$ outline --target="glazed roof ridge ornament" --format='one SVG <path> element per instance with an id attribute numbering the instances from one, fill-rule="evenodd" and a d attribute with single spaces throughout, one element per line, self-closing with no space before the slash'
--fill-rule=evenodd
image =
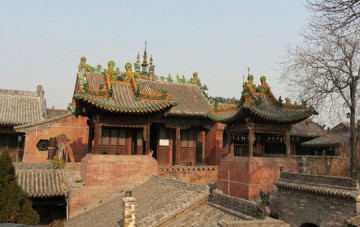
<path id="1" fill-rule="evenodd" d="M 290 102 L 283 103 L 281 96 L 277 100 L 266 81 L 266 77 L 262 76 L 260 79 L 261 85 L 257 86 L 253 83 L 254 76 L 249 75 L 247 81 L 243 85 L 243 91 L 237 108 L 225 108 L 220 110 L 218 105 L 214 107 L 213 111 L 209 111 L 208 115 L 211 119 L 225 123 L 229 123 L 240 120 L 244 120 L 248 115 L 259 121 L 266 121 L 276 123 L 286 122 L 290 124 L 299 122 L 317 113 L 313 106 L 311 106 L 292 104 Z"/>

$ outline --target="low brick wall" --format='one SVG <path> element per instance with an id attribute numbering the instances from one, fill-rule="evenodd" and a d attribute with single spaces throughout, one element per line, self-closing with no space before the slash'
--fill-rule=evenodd
<path id="1" fill-rule="evenodd" d="M 218 178 L 218 166 L 159 166 L 159 173 L 158 171 L 159 176 L 168 177 L 174 177 L 184 182 L 194 183 L 201 184 L 208 184 L 211 182 L 216 182 Z"/>
<path id="2" fill-rule="evenodd" d="M 279 218 L 284 221 L 291 224 L 291 226 L 300 226 L 305 223 L 311 223 L 320 226 L 348 226 L 346 220 L 357 215 L 360 194 L 352 179 L 340 177 L 330 177 L 304 174 L 282 173 L 280 180 L 276 184 L 278 188 L 278 193 L 274 202 Z"/>
<path id="3" fill-rule="evenodd" d="M 284 157 L 236 157 L 229 155 L 220 161 L 219 172 L 218 189 L 222 190 L 225 194 L 245 199 L 253 200 L 259 197 L 260 188 L 261 190 L 266 191 L 276 190 L 274 183 L 280 178 L 280 167 L 282 167 L 283 171 L 296 172 L 298 171 L 298 164 L 295 159 Z"/>
<path id="4" fill-rule="evenodd" d="M 223 227 L 255 227 L 253 226 L 260 227 L 290 227 L 290 224 L 274 219 L 270 219 L 272 220 L 258 220 L 240 221 L 220 221 L 218 224 L 218 226 Z"/>
<path id="5" fill-rule="evenodd" d="M 81 175 L 83 184 L 89 187 L 110 186 L 114 186 L 121 185 L 125 188 L 130 188 L 138 182 L 136 181 L 143 181 L 152 175 L 158 175 L 158 164 L 156 160 L 149 155 L 100 155 L 88 154 L 82 159 L 81 168 Z"/>
<path id="6" fill-rule="evenodd" d="M 266 215 L 266 210 L 264 205 L 251 201 L 238 198 L 235 197 L 222 194 L 223 193 L 212 192 L 209 197 L 208 201 L 212 203 L 223 207 L 249 216 L 256 219 L 265 219 Z"/>
<path id="7" fill-rule="evenodd" d="M 149 155 L 100 155 L 88 154 L 82 159 L 81 166 L 81 180 L 80 185 L 72 181 L 77 180 L 76 176 L 70 179 L 72 188 L 69 198 L 70 217 L 75 216 L 91 208 L 100 204 L 108 199 L 116 193 L 121 193 L 126 190 L 132 189 L 133 187 L 146 181 L 150 176 L 158 174 L 158 164 L 156 160 Z M 74 165 L 69 167 L 69 172 L 80 168 Z"/>
<path id="8" fill-rule="evenodd" d="M 310 174 L 322 175 L 341 176 L 345 176 L 345 177 L 349 176 L 350 165 L 349 163 L 350 161 L 349 156 L 342 155 L 340 156 L 296 156 L 292 157 L 299 163 L 299 172 Z"/>

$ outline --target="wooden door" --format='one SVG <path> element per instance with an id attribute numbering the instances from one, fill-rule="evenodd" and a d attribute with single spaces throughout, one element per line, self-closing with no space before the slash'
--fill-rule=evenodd
<path id="1" fill-rule="evenodd" d="M 195 165 L 196 161 L 196 148 L 195 131 L 192 127 L 188 129 L 181 129 L 180 136 L 180 165 Z"/>
<path id="2" fill-rule="evenodd" d="M 171 165 L 172 159 L 172 143 L 173 131 L 172 133 L 171 129 L 168 129 L 161 125 L 159 128 L 159 134 L 157 146 L 157 157 L 159 165 Z"/>

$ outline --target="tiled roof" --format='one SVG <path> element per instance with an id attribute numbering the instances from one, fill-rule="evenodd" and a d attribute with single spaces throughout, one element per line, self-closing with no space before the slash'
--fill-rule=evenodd
<path id="1" fill-rule="evenodd" d="M 168 223 L 168 226 L 182 226 L 186 227 L 187 226 L 218 226 L 219 221 L 238 221 L 243 220 L 242 218 L 228 213 L 208 204 L 204 204 L 204 205 L 197 208 L 186 215 L 177 219 L 172 222 Z"/>
<path id="2" fill-rule="evenodd" d="M 318 124 L 310 120 L 305 120 L 303 121 L 293 125 L 292 126 L 290 133 L 291 136 L 312 137 L 317 137 L 321 136 L 325 134 L 325 130 Z"/>
<path id="3" fill-rule="evenodd" d="M 256 120 L 280 123 L 296 123 L 302 121 L 311 116 L 317 113 L 313 107 L 307 107 L 303 105 L 290 104 L 288 100 L 284 104 L 282 100 L 276 99 L 267 83 L 265 77 L 262 77 L 262 84 L 258 86 L 254 85 L 252 78 L 244 83 L 242 95 L 240 102 L 235 111 L 230 109 L 229 113 L 224 113 L 224 111 L 213 111 L 208 116 L 215 120 L 228 123 L 251 116 Z"/>
<path id="4" fill-rule="evenodd" d="M 339 123 L 332 128 L 331 128 L 330 132 L 335 133 L 349 133 L 351 129 L 350 122 L 341 122 Z"/>
<path id="5" fill-rule="evenodd" d="M 342 135 L 338 134 L 328 133 L 328 134 L 305 142 L 301 144 L 301 146 L 310 147 L 322 146 L 329 147 L 331 146 L 345 144 L 348 140 L 349 142 L 349 137 L 345 136 L 347 135 Z"/>
<path id="6" fill-rule="evenodd" d="M 51 119 L 55 118 L 71 113 L 70 111 L 66 109 L 62 109 L 48 108 L 47 111 L 47 119 Z"/>
<path id="7" fill-rule="evenodd" d="M 346 220 L 347 224 L 348 224 L 352 227 L 356 227 L 360 226 L 360 215 L 357 215 L 353 217 Z"/>
<path id="8" fill-rule="evenodd" d="M 0 89 L 0 125 L 7 126 L 12 126 L 30 123 L 38 121 L 45 119 L 44 118 L 41 107 L 42 103 L 41 97 L 36 92 L 13 90 L 8 90 Z"/>
<path id="9" fill-rule="evenodd" d="M 213 200 L 209 199 L 209 190 L 208 186 L 181 182 L 173 179 L 156 176 L 152 176 L 148 181 L 136 187 L 132 191 L 132 196 L 136 198 L 135 207 L 136 226 L 144 226 L 148 227 L 155 226 L 234 226 L 242 225 L 251 226 L 262 226 L 278 224 L 279 221 L 272 219 L 267 216 L 260 219 L 249 215 L 255 213 L 266 213 L 261 209 L 264 205 L 259 205 L 254 202 L 224 195 L 225 199 L 220 194 Z M 65 226 L 71 227 L 102 226 L 122 226 L 123 218 L 123 209 L 122 198 L 124 198 L 124 192 L 120 195 L 116 196 L 96 207 L 70 219 L 65 222 Z M 229 207 L 220 205 L 225 202 Z"/>
<path id="10" fill-rule="evenodd" d="M 169 96 L 165 94 L 161 94 L 160 91 L 155 91 L 150 94 L 143 94 L 137 87 L 136 81 L 131 71 L 126 73 L 132 78 L 129 82 L 116 81 L 112 79 L 107 75 L 104 75 L 100 73 L 91 73 L 79 72 L 78 79 L 73 98 L 75 102 L 82 102 L 90 104 L 94 108 L 100 109 L 111 112 L 122 113 L 147 113 L 170 109 L 173 106 L 177 103 Z M 79 112 L 78 106 L 74 103 L 70 108 L 74 112 Z M 109 90 L 108 86 L 112 87 Z"/>
<path id="11" fill-rule="evenodd" d="M 40 197 L 45 197 L 64 196 L 67 192 L 67 188 L 64 182 L 64 171 L 57 169 L 53 169 L 51 163 L 43 163 L 39 164 L 31 163 L 14 163 L 17 179 L 19 184 L 28 195 L 28 196 L 33 198 Z"/>
<path id="12" fill-rule="evenodd" d="M 136 200 L 136 222 L 137 226 L 156 226 L 186 208 L 199 201 L 207 198 L 208 192 L 207 186 L 184 183 L 176 180 L 154 176 L 152 176 L 148 181 L 134 188 L 132 194 Z M 124 193 L 123 193 L 91 210 L 69 219 L 64 226 L 79 227 L 91 226 L 96 227 L 109 226 L 119 226 L 119 223 L 122 223 L 123 213 L 123 209 L 122 198 L 124 197 Z"/>
<path id="13" fill-rule="evenodd" d="M 284 188 L 292 190 L 301 191 L 311 193 L 324 195 L 343 198 L 358 200 L 360 193 L 356 186 L 352 186 L 353 182 L 351 178 L 324 176 L 313 175 L 296 173 L 292 173 L 282 172 L 279 180 L 274 184 L 279 188 Z"/>
<path id="14" fill-rule="evenodd" d="M 198 84 L 184 83 L 174 83 L 170 82 L 158 81 L 139 79 L 138 84 L 143 88 L 147 87 L 151 89 L 158 90 L 164 89 L 172 96 L 177 103 L 177 105 L 172 108 L 168 111 L 167 115 L 184 116 L 199 116 L 206 117 L 208 113 L 212 106 L 204 95 Z"/>
<path id="15" fill-rule="evenodd" d="M 14 127 L 15 131 L 19 132 L 23 132 L 22 130 L 26 128 L 28 128 L 33 126 L 40 125 L 52 122 L 69 117 L 74 116 L 73 113 L 67 111 L 66 113 L 58 116 L 52 116 L 52 118 L 47 118 L 47 119 L 32 123 L 21 125 L 16 126 Z"/>

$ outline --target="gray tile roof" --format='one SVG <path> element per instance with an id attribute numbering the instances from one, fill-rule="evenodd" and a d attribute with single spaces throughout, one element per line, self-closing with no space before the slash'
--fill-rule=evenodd
<path id="1" fill-rule="evenodd" d="M 291 136 L 310 137 L 318 137 L 324 135 L 326 131 L 318 124 L 308 119 L 293 125 L 290 132 Z"/>
<path id="2" fill-rule="evenodd" d="M 118 83 L 113 81 L 111 86 L 113 91 L 108 90 L 98 91 L 100 85 L 105 83 L 106 77 L 99 73 L 86 73 L 85 76 L 87 82 L 90 90 L 83 88 L 80 86 L 76 86 L 73 98 L 78 102 L 83 102 L 89 104 L 95 108 L 103 109 L 103 110 L 112 112 L 121 113 L 148 113 L 155 112 L 163 110 L 168 110 L 177 103 L 174 100 L 167 98 L 157 100 L 147 99 L 143 99 L 135 97 L 133 88 L 130 82 Z M 79 109 L 74 111 L 79 113 Z M 77 104 L 75 108 L 78 108 Z M 91 93 L 97 91 L 93 94 Z"/>
<path id="3" fill-rule="evenodd" d="M 349 142 L 349 137 L 346 135 L 335 134 L 331 133 L 328 133 L 320 137 L 307 141 L 302 143 L 301 146 L 308 147 L 330 147 L 339 145 L 343 145 Z"/>
<path id="4" fill-rule="evenodd" d="M 360 193 L 355 183 L 351 178 L 343 177 L 326 176 L 305 174 L 298 173 L 282 172 L 279 180 L 275 184 L 279 190 L 282 188 L 298 191 L 302 191 L 310 193 L 319 194 L 335 197 L 344 198 L 348 198 L 353 199 L 356 201 L 359 199 Z"/>
<path id="5" fill-rule="evenodd" d="M 173 96 L 177 103 L 177 105 L 173 107 L 168 111 L 168 115 L 185 116 L 207 116 L 207 114 L 213 107 L 207 99 L 202 92 L 200 88 L 197 84 L 193 84 L 185 83 L 187 84 L 178 83 L 174 83 L 161 81 L 157 81 L 138 79 L 138 84 L 144 89 L 147 87 L 154 90 L 159 90 L 163 89 L 169 92 L 167 93 Z"/>
<path id="6" fill-rule="evenodd" d="M 355 226 L 357 227 L 360 226 L 360 215 L 357 215 L 353 217 L 346 220 L 346 221 L 349 225 L 350 226 L 352 227 Z"/>
<path id="7" fill-rule="evenodd" d="M 195 203 L 208 197 L 208 187 L 204 185 L 200 185 L 184 183 L 179 181 L 156 176 L 152 176 L 148 181 L 133 189 L 133 195 L 136 199 L 136 220 L 137 226 L 155 226 L 180 212 Z M 124 192 L 122 194 L 106 202 L 95 208 L 68 220 L 65 224 L 65 226 L 77 227 L 94 226 L 92 227 L 113 226 L 121 226 L 123 215 L 123 208 L 122 199 L 124 196 Z"/>
<path id="8" fill-rule="evenodd" d="M 44 119 L 42 108 L 42 99 L 37 92 L 24 91 L 14 90 L 8 90 L 0 89 L 0 125 L 7 126 L 11 126 L 25 124 L 35 122 Z"/>
<path id="9" fill-rule="evenodd" d="M 218 223 L 222 221 L 238 221 L 243 220 L 242 218 L 235 216 L 214 207 L 208 204 L 204 204 L 204 205 L 190 212 L 189 214 L 175 220 L 175 221 L 168 223 L 168 226 L 185 226 L 183 227 L 192 226 L 219 226 Z"/>
<path id="10" fill-rule="evenodd" d="M 33 198 L 40 197 L 45 197 L 64 196 L 67 192 L 67 188 L 64 182 L 64 170 L 57 169 L 53 169 L 51 163 L 14 163 L 16 171 L 17 180 L 19 184 L 28 195 L 28 196 Z"/>
<path id="11" fill-rule="evenodd" d="M 65 114 L 69 114 L 71 113 L 70 111 L 66 109 L 62 109 L 48 108 L 47 111 L 47 118 L 50 119 L 56 118 L 62 116 L 67 115 Z"/>
<path id="12" fill-rule="evenodd" d="M 48 118 L 44 120 L 39 121 L 27 124 L 19 125 L 14 127 L 15 131 L 18 132 L 26 132 L 26 130 L 24 129 L 29 128 L 34 126 L 38 126 L 44 124 L 45 124 L 66 118 L 74 116 L 73 113 L 69 112 L 64 113 L 66 114 L 58 115 L 59 116 L 51 115 L 47 117 L 51 117 L 53 118 Z"/>
<path id="13" fill-rule="evenodd" d="M 251 80 L 249 80 L 243 84 L 243 92 L 235 112 L 232 108 L 227 115 L 222 111 L 215 111 L 208 114 L 214 120 L 226 123 L 233 123 L 240 120 L 245 120 L 246 117 L 251 116 L 256 120 L 269 122 L 291 124 L 300 122 L 317 113 L 312 106 L 307 107 L 300 105 L 288 103 L 284 103 L 275 97 L 267 83 L 264 80 L 261 85 L 256 86 Z"/>

